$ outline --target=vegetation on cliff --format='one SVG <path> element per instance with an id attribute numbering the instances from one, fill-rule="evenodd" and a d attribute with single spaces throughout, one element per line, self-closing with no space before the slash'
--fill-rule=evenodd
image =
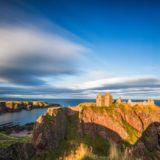
<path id="1" fill-rule="evenodd" d="M 78 160 L 85 159 L 91 159 L 99 157 L 104 158 L 109 150 L 109 144 L 108 142 L 103 140 L 100 136 L 93 138 L 91 136 L 87 135 L 83 136 L 83 137 L 79 134 L 78 129 L 79 121 L 79 117 L 78 112 L 74 114 L 73 115 L 67 116 L 67 129 L 65 139 L 64 139 L 56 150 L 45 153 L 42 156 L 42 153 L 39 157 L 38 155 L 33 158 L 33 160 L 43 160 L 47 159 L 48 160 L 61 159 L 65 160 L 70 159 L 80 159 Z M 47 113 L 47 118 L 48 120 L 52 117 L 49 118 L 49 116 Z"/>
<path id="2" fill-rule="evenodd" d="M 119 134 L 121 138 L 129 144 L 135 144 L 137 141 L 141 136 L 144 130 L 153 122 L 160 122 L 160 108 L 157 106 L 128 106 L 130 105 L 124 103 L 120 104 L 114 103 L 109 107 L 97 107 L 92 105 L 94 104 L 89 105 L 89 102 L 86 106 L 82 104 L 84 103 L 80 104 L 82 119 L 88 123 L 95 123 L 100 124 L 114 131 Z"/>
<path id="3" fill-rule="evenodd" d="M 5 148 L 13 144 L 18 143 L 27 143 L 31 142 L 31 137 L 26 136 L 24 137 L 19 137 L 11 136 L 7 134 L 4 132 L 0 132 L 0 148 Z"/>

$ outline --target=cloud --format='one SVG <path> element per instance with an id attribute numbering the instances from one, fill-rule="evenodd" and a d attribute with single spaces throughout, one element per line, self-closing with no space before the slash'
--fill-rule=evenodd
<path id="1" fill-rule="evenodd" d="M 136 76 L 134 77 L 121 77 L 111 78 L 103 79 L 92 81 L 86 82 L 83 84 L 79 86 L 79 88 L 84 89 L 95 89 L 99 90 L 110 89 L 120 89 L 131 88 L 135 88 L 152 87 L 150 88 L 160 87 L 160 79 L 156 78 L 157 77 Z"/>
<path id="2" fill-rule="evenodd" d="M 8 97 L 37 97 L 41 98 L 48 97 L 52 98 L 54 97 L 95 98 L 96 94 L 105 92 L 108 90 L 116 97 L 120 96 L 131 97 L 138 96 L 143 97 L 152 96 L 156 97 L 160 89 L 160 81 L 157 77 L 147 76 L 121 77 L 109 77 L 112 75 L 106 75 L 105 70 L 96 70 L 93 72 L 89 72 L 89 68 L 85 74 L 84 72 L 81 76 L 75 76 L 83 66 L 83 61 L 87 56 L 89 49 L 83 44 L 56 33 L 47 33 L 33 27 L 28 27 L 9 26 L 5 27 L 0 27 L 0 54 L 0 76 L 1 83 L 0 90 L 0 95 Z M 58 80 L 57 77 L 61 77 L 61 82 L 56 86 Z M 68 83 L 67 80 L 66 75 L 70 76 Z M 73 75 L 75 79 L 71 79 Z"/>
<path id="3" fill-rule="evenodd" d="M 34 28 L 35 27 L 28 27 L 28 28 L 6 26 L 7 27 L 0 27 L 0 58 L 0 78 L 6 80 L 7 82 L 19 85 L 41 85 L 45 84 L 44 78 L 57 76 L 58 75 L 73 74 L 79 71 L 77 66 L 78 62 L 77 60 L 83 59 L 85 55 L 88 51 L 88 48 L 81 44 L 75 42 L 71 40 L 58 35 L 55 33 L 47 33 Z"/>
<path id="4" fill-rule="evenodd" d="M 1 90 L 0 91 L 1 98 L 10 97 L 25 98 L 29 97 L 28 98 L 59 98 L 57 97 L 61 98 L 68 97 L 68 98 L 72 96 L 75 97 L 78 95 L 81 97 L 84 94 L 82 90 L 75 90 L 67 88 L 62 88 L 47 86 L 30 87 L 18 86 L 0 86 Z"/>
<path id="5" fill-rule="evenodd" d="M 90 81 L 87 81 L 76 85 L 75 89 L 79 89 L 81 92 L 86 93 L 87 97 L 91 98 L 95 98 L 96 95 L 100 93 L 101 94 L 102 94 L 109 91 L 115 97 L 113 98 L 117 98 L 120 96 L 123 98 L 130 99 L 134 98 L 135 99 L 149 98 L 154 98 L 159 99 L 160 89 L 160 79 L 156 77 L 150 76 L 135 76 L 133 77 L 120 77 L 108 78 Z"/>
<path id="6" fill-rule="evenodd" d="M 93 51 L 98 53 L 87 55 L 90 51 L 88 45 L 94 48 L 94 44 L 89 44 L 75 35 L 63 28 L 55 24 L 46 17 L 42 12 L 26 2 L 10 3 L 5 1 L 1 3 L 0 8 L 0 93 L 1 97 L 46 98 L 95 98 L 96 94 L 110 91 L 115 98 L 119 96 L 131 98 L 129 97 L 141 98 L 151 96 L 158 97 L 160 94 L 160 81 L 157 77 L 147 76 L 121 77 L 111 77 L 113 72 L 116 74 L 118 70 L 116 63 L 116 58 L 111 64 L 110 61 L 109 56 L 102 58 L 100 53 L 105 49 L 103 47 Z M 110 46 L 108 45 L 104 51 L 110 53 Z M 81 70 L 85 71 L 81 75 L 76 73 L 81 73 Z M 111 47 L 115 49 L 115 44 Z M 114 54 L 118 53 L 116 49 Z M 87 65 L 84 64 L 86 59 Z M 120 44 L 119 48 L 123 48 Z M 115 67 L 115 71 L 111 69 Z M 133 60 L 136 57 L 132 57 Z"/>
<path id="7" fill-rule="evenodd" d="M 149 77 L 139 77 L 139 79 L 133 77 L 128 78 L 124 77 L 125 78 L 120 78 L 116 78 L 115 77 L 111 87 L 108 84 L 107 88 L 106 86 L 98 88 L 78 88 L 73 88 L 73 86 L 66 86 L 68 85 L 62 87 L 58 86 L 59 87 L 46 85 L 44 86 L 30 86 L 32 87 L 24 86 L 10 86 L 4 85 L 6 86 L 1 86 L 0 94 L 5 97 L 15 97 L 20 98 L 18 97 L 27 98 L 56 98 L 85 98 L 83 99 L 90 98 L 95 98 L 97 94 L 102 93 L 100 94 L 107 92 L 105 91 L 110 91 L 114 98 L 118 98 L 120 96 L 123 98 L 130 99 L 134 98 L 135 99 L 142 99 L 142 98 L 146 99 L 150 97 L 150 98 L 154 98 L 159 99 L 158 95 L 160 94 L 160 87 L 158 79 Z M 81 85 L 83 86 L 83 82 Z M 121 82 L 121 87 L 120 85 Z M 145 84 L 142 83 L 147 83 Z"/>

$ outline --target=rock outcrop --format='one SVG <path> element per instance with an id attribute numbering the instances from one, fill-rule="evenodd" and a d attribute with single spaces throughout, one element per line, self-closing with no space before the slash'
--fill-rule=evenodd
<path id="1" fill-rule="evenodd" d="M 14 144 L 6 148 L 4 148 L 0 149 L 0 160 L 32 160 L 30 159 L 34 156 L 35 152 L 35 149 L 32 144 L 28 143 L 17 143 L 15 144 Z"/>
<path id="2" fill-rule="evenodd" d="M 146 156 L 146 151 L 150 155 L 155 152 L 154 158 L 158 160 L 159 159 L 160 151 L 160 108 L 157 106 L 130 106 L 127 104 L 121 104 L 115 103 L 109 107 L 96 107 L 92 102 L 91 104 L 87 103 L 83 103 L 78 106 L 73 108 L 50 108 L 45 115 L 42 116 L 36 121 L 33 132 L 33 145 L 39 150 L 50 150 L 54 151 L 60 144 L 65 138 L 67 123 L 66 123 L 68 116 L 73 116 L 75 113 L 79 115 L 76 120 L 78 122 L 77 126 L 77 130 L 81 138 L 86 135 L 89 135 L 95 138 L 99 136 L 111 143 L 114 142 L 118 144 L 127 144 L 131 146 L 128 150 L 127 154 L 136 156 L 142 159 Z M 143 159 L 146 160 L 151 160 L 150 156 L 149 159 Z"/>
<path id="3" fill-rule="evenodd" d="M 1 101 L 0 104 L 0 113 L 8 112 L 12 112 L 19 111 L 23 109 L 30 110 L 36 108 L 46 108 L 54 106 L 61 106 L 58 104 L 54 104 L 50 105 L 46 102 L 40 101 L 30 101 L 32 102 L 28 101 Z"/>
<path id="4" fill-rule="evenodd" d="M 128 154 L 132 157 L 136 157 L 142 160 L 151 160 L 149 159 L 159 160 L 160 158 L 160 124 L 159 122 L 155 122 L 151 124 L 150 124 L 148 128 L 144 131 L 141 137 L 134 146 L 133 146 L 128 150 Z"/>
<path id="5" fill-rule="evenodd" d="M 80 132 L 82 135 L 86 134 L 88 135 L 92 135 L 92 137 L 100 136 L 105 139 L 110 141 L 114 141 L 117 142 L 121 141 L 122 137 L 126 139 L 127 139 L 127 135 L 128 136 L 125 130 L 118 121 L 114 121 L 113 123 L 113 119 L 109 114 L 108 116 L 107 112 L 105 113 L 99 112 L 98 110 L 94 110 L 93 108 L 85 108 L 81 110 L 79 120 L 80 118 Z M 118 135 L 117 133 L 116 131 L 118 131 Z"/>
<path id="6" fill-rule="evenodd" d="M 34 126 L 33 133 L 33 143 L 35 147 L 39 150 L 53 150 L 57 148 L 62 140 L 64 140 L 66 132 L 66 116 L 64 108 L 60 108 L 56 107 L 58 108 L 49 108 L 46 114 L 38 118 Z"/>
<path id="7" fill-rule="evenodd" d="M 133 144 L 141 137 L 142 133 L 146 130 L 148 126 L 154 122 L 160 122 L 160 109 L 156 106 L 149 107 L 141 106 L 136 106 L 132 107 L 127 105 L 121 105 L 115 104 L 110 107 L 106 108 L 107 107 L 83 107 L 80 112 L 80 117 L 81 131 L 85 134 L 99 135 L 104 138 L 107 139 L 111 138 L 112 139 L 117 141 L 119 139 L 115 138 L 115 135 L 113 134 L 108 133 L 108 130 L 110 130 L 118 135 L 123 141 L 127 141 L 128 143 Z"/>

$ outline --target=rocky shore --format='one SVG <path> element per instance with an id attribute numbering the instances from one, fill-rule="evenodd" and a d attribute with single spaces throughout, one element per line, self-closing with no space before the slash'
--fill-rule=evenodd
<path id="1" fill-rule="evenodd" d="M 0 101 L 0 114 L 2 113 L 11 112 L 15 112 L 23 110 L 29 110 L 38 108 L 42 108 L 57 107 L 61 105 L 57 104 L 48 104 L 47 102 L 39 101 Z"/>
<path id="2" fill-rule="evenodd" d="M 15 125 L 11 124 L 7 126 L 8 125 L 0 126 L 0 132 L 5 132 L 11 134 L 9 133 L 16 132 L 20 132 L 25 130 L 32 131 L 33 129 L 33 127 L 34 123 L 28 123 L 24 125 Z"/>

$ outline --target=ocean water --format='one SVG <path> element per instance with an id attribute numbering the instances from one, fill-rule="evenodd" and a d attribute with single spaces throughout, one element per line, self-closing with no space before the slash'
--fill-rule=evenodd
<path id="1" fill-rule="evenodd" d="M 23 110 L 19 112 L 5 113 L 0 115 L 0 127 L 5 126 L 22 125 L 29 123 L 35 122 L 38 117 L 43 114 L 47 111 L 47 108 L 38 108 L 40 109 L 35 109 L 27 111 L 28 110 Z M 75 106 L 82 102 L 93 102 L 96 100 L 82 99 L 38 99 L 37 101 L 45 101 L 49 103 L 50 104 L 55 104 L 53 103 L 60 104 L 62 106 L 66 107 L 71 106 Z M 35 99 L 1 99 L 2 100 L 21 100 L 21 101 L 25 100 L 31 101 L 35 101 Z"/>
<path id="2" fill-rule="evenodd" d="M 14 125 L 23 125 L 29 123 L 35 122 L 35 121 L 40 115 L 44 114 L 47 110 L 47 108 L 38 108 L 40 109 L 35 109 L 27 111 L 25 110 L 19 111 L 21 112 L 5 113 L 0 115 L 0 128 L 1 126 Z M 75 106 L 82 102 L 95 102 L 95 100 L 93 99 L 39 99 L 39 100 L 48 102 L 49 103 L 56 103 L 61 105 L 62 106 L 66 107 L 71 106 Z M 160 106 L 160 100 L 159 102 L 158 100 L 154 102 L 159 106 Z M 32 101 L 34 99 L 29 99 L 29 101 Z M 18 100 L 16 99 L 11 99 L 14 100 Z M 20 100 L 24 100 L 22 99 L 17 99 Z"/>

